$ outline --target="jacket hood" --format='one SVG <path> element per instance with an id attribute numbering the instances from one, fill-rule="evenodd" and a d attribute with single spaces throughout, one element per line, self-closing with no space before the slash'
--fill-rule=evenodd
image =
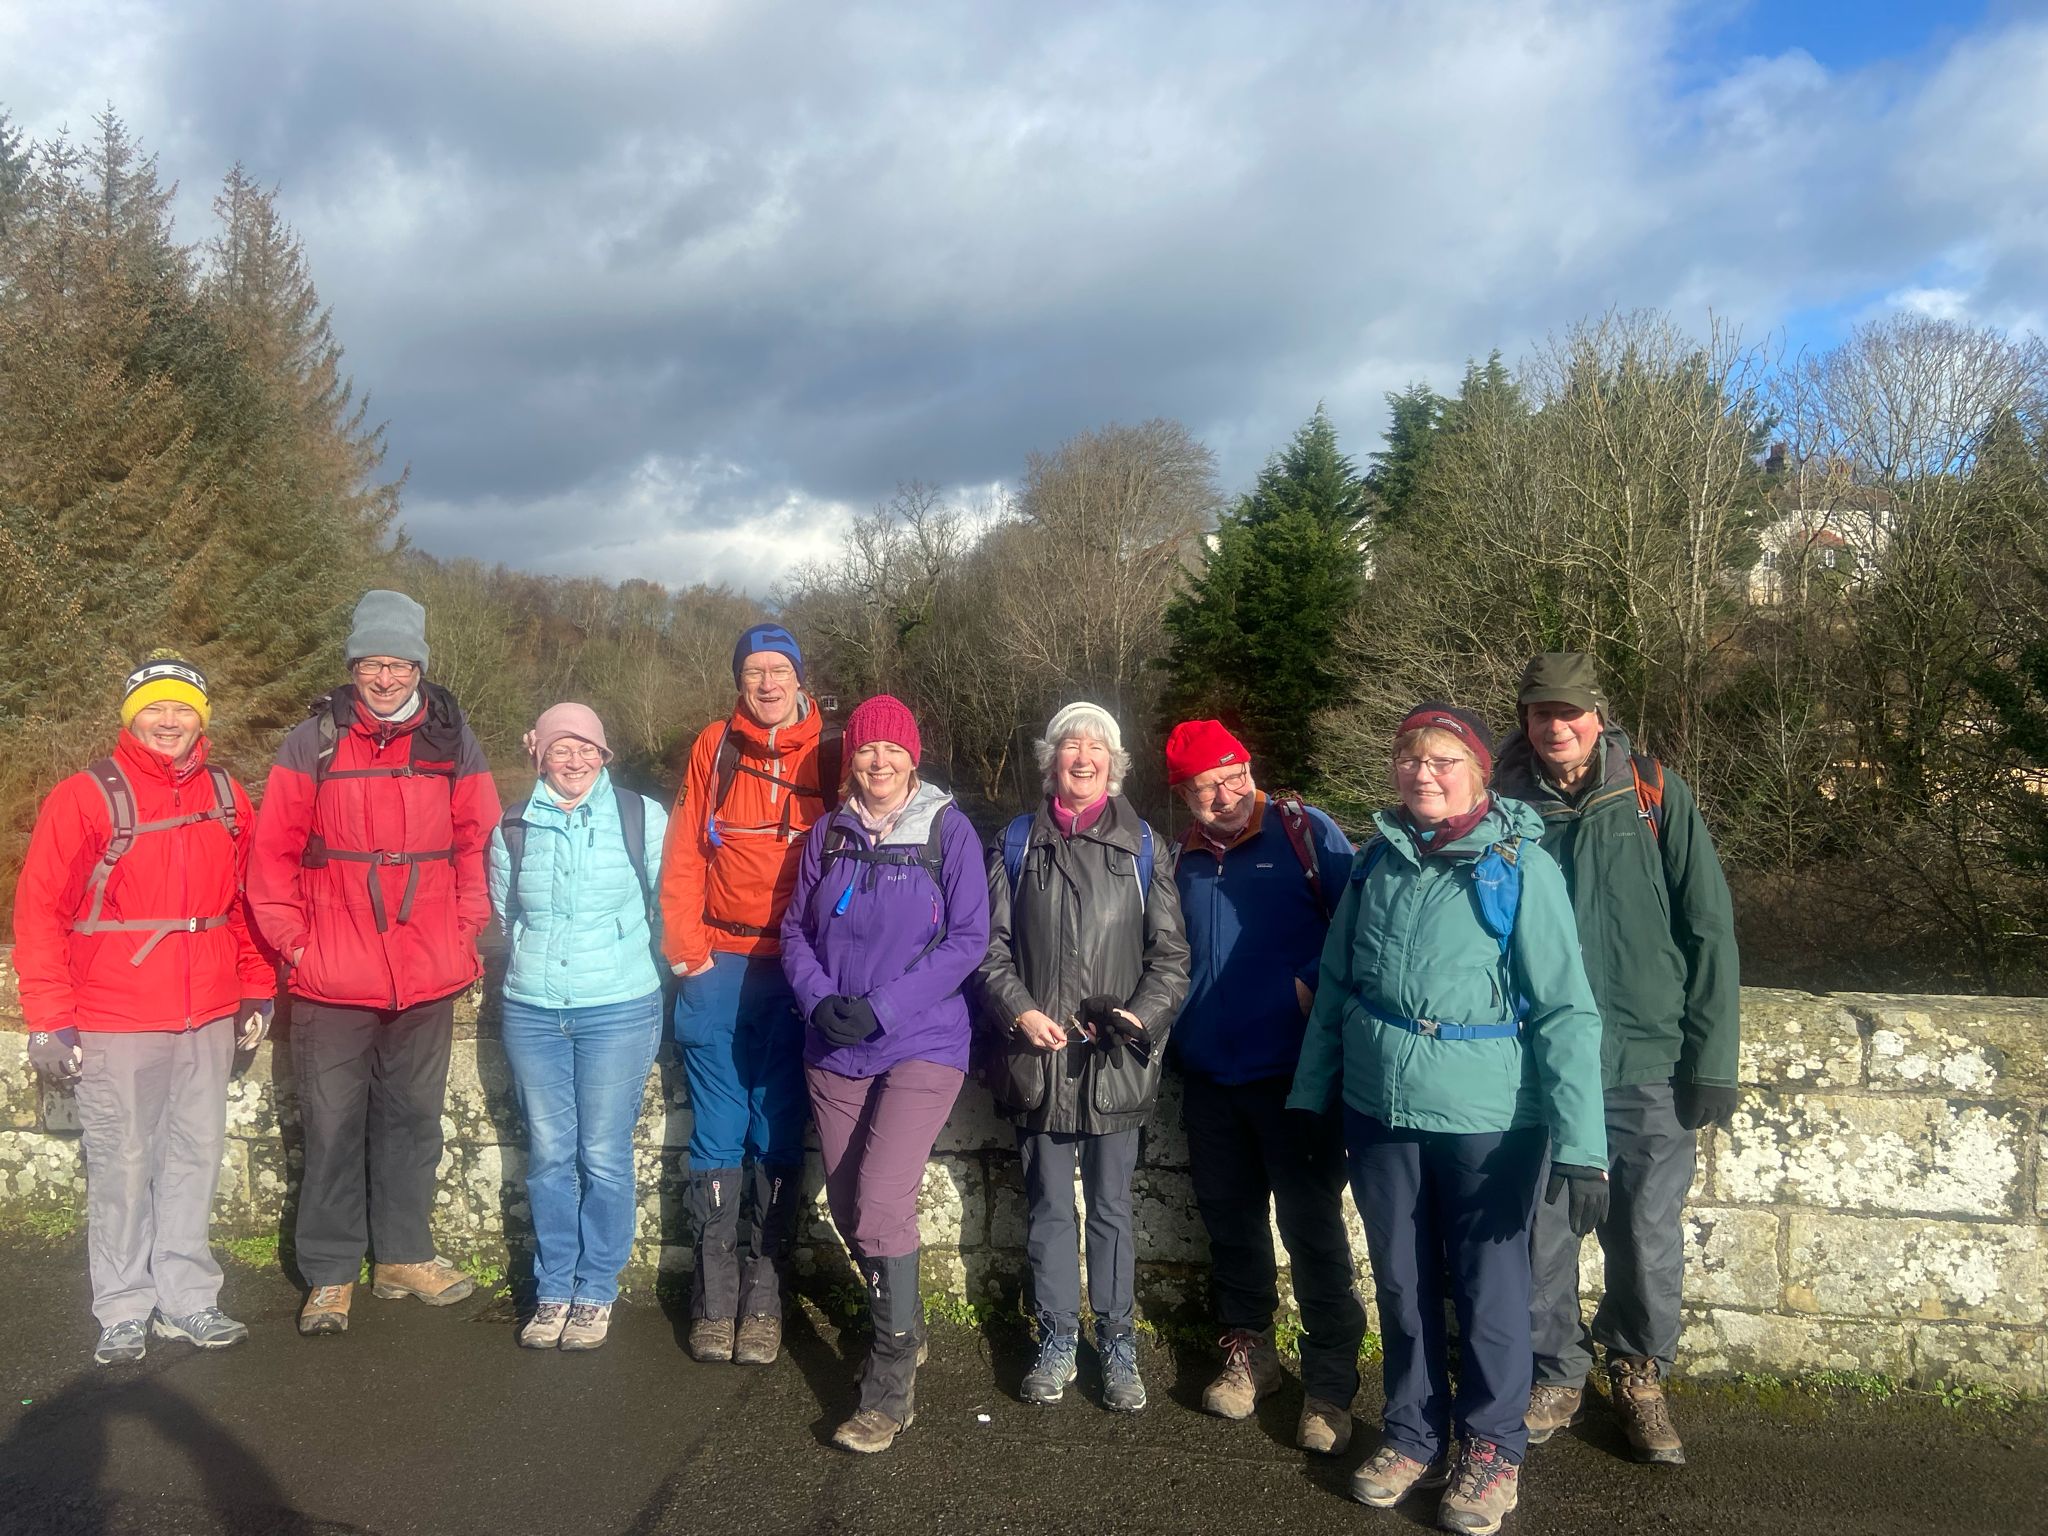
<path id="1" fill-rule="evenodd" d="M 544 777 L 537 777 L 533 789 L 521 813 L 523 819 L 530 821 L 564 820 L 570 813 L 560 806 Z M 576 808 L 595 807 L 610 803 L 613 799 L 608 769 L 602 768 Z"/>
<path id="2" fill-rule="evenodd" d="M 146 778 L 173 785 L 184 784 L 203 771 L 208 760 L 209 740 L 205 733 L 200 734 L 182 769 L 160 753 L 149 747 L 124 730 L 117 741 L 113 755 L 130 777 Z"/>
<path id="3" fill-rule="evenodd" d="M 921 846 L 926 842 L 936 819 L 953 800 L 952 794 L 928 782 L 920 782 L 895 824 L 888 833 L 877 841 L 876 846 L 910 845 Z M 833 813 L 836 819 L 866 838 L 869 834 L 856 809 L 850 801 Z"/>
<path id="4" fill-rule="evenodd" d="M 802 747 L 817 741 L 822 733 L 822 715 L 811 695 L 799 690 L 797 717 L 782 726 L 771 729 L 760 724 L 741 702 L 736 702 L 728 721 L 731 734 L 752 756 L 773 756 L 779 751 Z"/>
<path id="5" fill-rule="evenodd" d="M 1540 840 L 1545 826 L 1541 815 L 1528 803 L 1494 792 L 1487 814 L 1462 838 L 1449 845 L 1449 851 L 1477 855 L 1493 844 L 1512 837 Z M 1419 864 L 1421 859 L 1414 836 L 1396 806 L 1374 813 L 1374 822 L 1381 836 L 1413 863 Z"/>

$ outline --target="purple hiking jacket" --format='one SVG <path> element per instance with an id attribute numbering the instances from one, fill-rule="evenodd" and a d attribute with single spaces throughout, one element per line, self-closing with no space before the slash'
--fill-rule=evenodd
<path id="1" fill-rule="evenodd" d="M 935 818 L 942 817 L 942 879 L 937 885 L 919 864 L 868 864 L 842 856 L 824 871 L 824 848 L 835 827 L 852 847 L 874 846 L 854 809 L 846 806 L 813 826 L 806 840 L 794 891 L 780 927 L 783 967 L 806 1019 L 831 994 L 867 998 L 881 1025 L 880 1035 L 850 1047 L 835 1047 L 815 1028 L 805 1025 L 805 1061 L 853 1079 L 876 1076 L 904 1060 L 922 1060 L 967 1072 L 972 1024 L 963 986 L 987 953 L 990 923 L 986 862 L 979 836 L 947 792 L 921 784 L 883 846 L 923 849 Z M 918 961 L 943 919 L 946 938 Z"/>

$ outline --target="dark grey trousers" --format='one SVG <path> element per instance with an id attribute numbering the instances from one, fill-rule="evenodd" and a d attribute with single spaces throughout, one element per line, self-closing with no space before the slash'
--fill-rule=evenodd
<path id="1" fill-rule="evenodd" d="M 1078 1156 L 1086 1207 L 1086 1237 L 1089 1304 L 1105 1337 L 1133 1331 L 1135 1304 L 1135 1266 L 1132 1179 L 1139 1153 L 1140 1128 L 1103 1135 L 1018 1131 L 1028 1210 L 1027 1255 L 1037 1313 L 1043 1326 L 1064 1336 L 1078 1333 L 1080 1304 L 1080 1240 L 1074 1200 L 1074 1176 Z"/>
<path id="2" fill-rule="evenodd" d="M 1655 1358 L 1661 1374 L 1669 1374 L 1680 1335 L 1684 1256 L 1680 1214 L 1695 1171 L 1697 1137 L 1678 1123 L 1670 1082 L 1613 1087 L 1604 1094 L 1610 1182 L 1610 1213 L 1597 1231 L 1604 1258 L 1604 1290 L 1589 1330 L 1583 1320 L 1579 1295 L 1579 1240 L 1569 1231 L 1565 1200 L 1539 1204 L 1532 1232 L 1532 1341 L 1536 1384 L 1578 1387 L 1587 1379 L 1596 1343 L 1610 1357 Z"/>
<path id="3" fill-rule="evenodd" d="M 1284 1114 L 1290 1079 L 1268 1079 L 1230 1087 L 1192 1073 L 1184 1075 L 1184 1117 L 1195 1197 L 1211 1246 L 1211 1292 L 1223 1327 L 1263 1332 L 1271 1327 L 1279 1301 L 1272 1229 L 1276 1217 L 1303 1323 L 1300 1351 L 1304 1389 L 1312 1395 L 1348 1406 L 1359 1387 L 1358 1355 L 1366 1324 L 1342 1209 L 1346 1173 L 1341 1120 L 1326 1115 L 1324 1146 L 1315 1164 L 1305 1163 Z"/>

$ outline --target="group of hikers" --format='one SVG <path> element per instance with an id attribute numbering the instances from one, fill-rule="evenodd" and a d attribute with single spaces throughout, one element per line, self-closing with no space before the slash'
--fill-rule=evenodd
<path id="1" fill-rule="evenodd" d="M 208 1234 L 233 1057 L 266 1037 L 282 968 L 304 1164 L 293 1235 L 305 1335 L 345 1334 L 366 1257 L 373 1294 L 446 1306 L 474 1290 L 430 1232 L 456 998 L 481 976 L 477 940 L 495 915 L 509 937 L 502 1036 L 528 1138 L 535 1286 L 520 1345 L 586 1351 L 604 1343 L 637 1215 L 632 1134 L 674 990 L 672 1028 L 692 1110 L 686 1200 L 694 1263 L 687 1348 L 697 1361 L 774 1362 L 800 1218 L 806 1126 L 815 1123 L 829 1211 L 864 1280 L 873 1334 L 839 1446 L 877 1453 L 911 1425 L 925 1341 L 916 1199 L 936 1140 L 972 1071 L 1016 1129 L 1038 1350 L 1019 1395 L 1052 1405 L 1077 1377 L 1085 1280 L 1105 1409 L 1140 1410 L 1132 1177 L 1170 1054 L 1179 1075 L 1194 1194 L 1209 1241 L 1223 1361 L 1202 1406 L 1241 1421 L 1281 1386 L 1275 1220 L 1301 1318 L 1299 1446 L 1332 1457 L 1348 1449 L 1365 1323 L 1341 1204 L 1347 1182 L 1366 1228 L 1384 1357 L 1383 1437 L 1350 1486 L 1370 1506 L 1441 1487 L 1440 1524 L 1484 1536 L 1516 1505 L 1524 1453 L 1578 1418 L 1598 1347 L 1627 1443 L 1643 1461 L 1684 1460 L 1662 1387 L 1679 1343 L 1685 1201 L 1700 1131 L 1736 1108 L 1737 964 L 1728 891 L 1691 791 L 1615 723 L 1589 656 L 1551 652 L 1528 661 L 1505 742 L 1472 709 L 1426 700 L 1399 722 L 1386 759 L 1393 796 L 1357 849 L 1323 810 L 1260 789 L 1245 745 L 1217 720 L 1183 721 L 1165 740 L 1165 773 L 1191 824 L 1168 840 L 1121 793 L 1132 762 L 1113 714 L 1087 701 L 1060 708 L 1035 744 L 1043 794 L 987 846 L 949 793 L 922 775 L 919 720 L 895 697 L 862 700 L 834 730 L 807 689 L 797 640 L 765 622 L 734 643 L 735 709 L 697 736 L 672 810 L 613 781 L 604 722 L 583 703 L 556 703 L 524 737 L 534 788 L 507 810 L 455 698 L 430 679 L 425 611 L 403 593 L 370 591 L 355 610 L 342 682 L 283 741 L 258 809 L 207 753 L 208 681 L 188 659 L 156 652 L 128 677 L 114 753 L 59 784 L 43 804 L 15 899 L 16 961 L 34 1068 L 75 1088 L 88 1172 L 88 1253 L 101 1364 L 141 1359 L 151 1336 L 220 1349 L 248 1336 L 224 1311 Z M 1605 1291 L 1589 1326 L 1579 1306 L 1579 1243 L 1593 1231 L 1605 1252 Z"/>

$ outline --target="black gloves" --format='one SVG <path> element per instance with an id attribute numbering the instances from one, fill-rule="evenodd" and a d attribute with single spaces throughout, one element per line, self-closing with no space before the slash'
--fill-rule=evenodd
<path id="1" fill-rule="evenodd" d="M 1696 1131 L 1711 1125 L 1728 1125 L 1738 1104 L 1739 1094 L 1737 1088 L 1709 1085 L 1681 1079 L 1674 1082 L 1675 1110 L 1680 1123 L 1688 1130 Z"/>
<path id="2" fill-rule="evenodd" d="M 31 1032 L 28 1038 L 28 1059 L 33 1069 L 48 1082 L 60 1088 L 68 1088 L 80 1079 L 82 1052 L 78 1029 L 68 1027 L 52 1032 Z"/>
<path id="3" fill-rule="evenodd" d="M 1555 1203 L 1568 1183 L 1570 1191 L 1567 1208 L 1568 1221 L 1573 1235 L 1581 1237 L 1591 1232 L 1607 1217 L 1611 1191 L 1604 1171 L 1579 1165 L 1552 1163 L 1545 1196 L 1545 1203 Z"/>
<path id="4" fill-rule="evenodd" d="M 1091 1032 L 1097 1043 L 1107 1047 L 1121 1044 L 1129 1047 L 1141 1057 L 1150 1056 L 1151 1038 L 1143 1028 L 1124 1014 L 1122 1000 L 1106 995 L 1093 995 L 1082 1000 L 1075 1011 L 1083 1028 Z"/>
<path id="5" fill-rule="evenodd" d="M 858 1044 L 876 1034 L 881 1027 L 872 1006 L 864 999 L 833 995 L 822 1000 L 813 1011 L 810 1022 L 832 1044 L 843 1047 Z"/>

